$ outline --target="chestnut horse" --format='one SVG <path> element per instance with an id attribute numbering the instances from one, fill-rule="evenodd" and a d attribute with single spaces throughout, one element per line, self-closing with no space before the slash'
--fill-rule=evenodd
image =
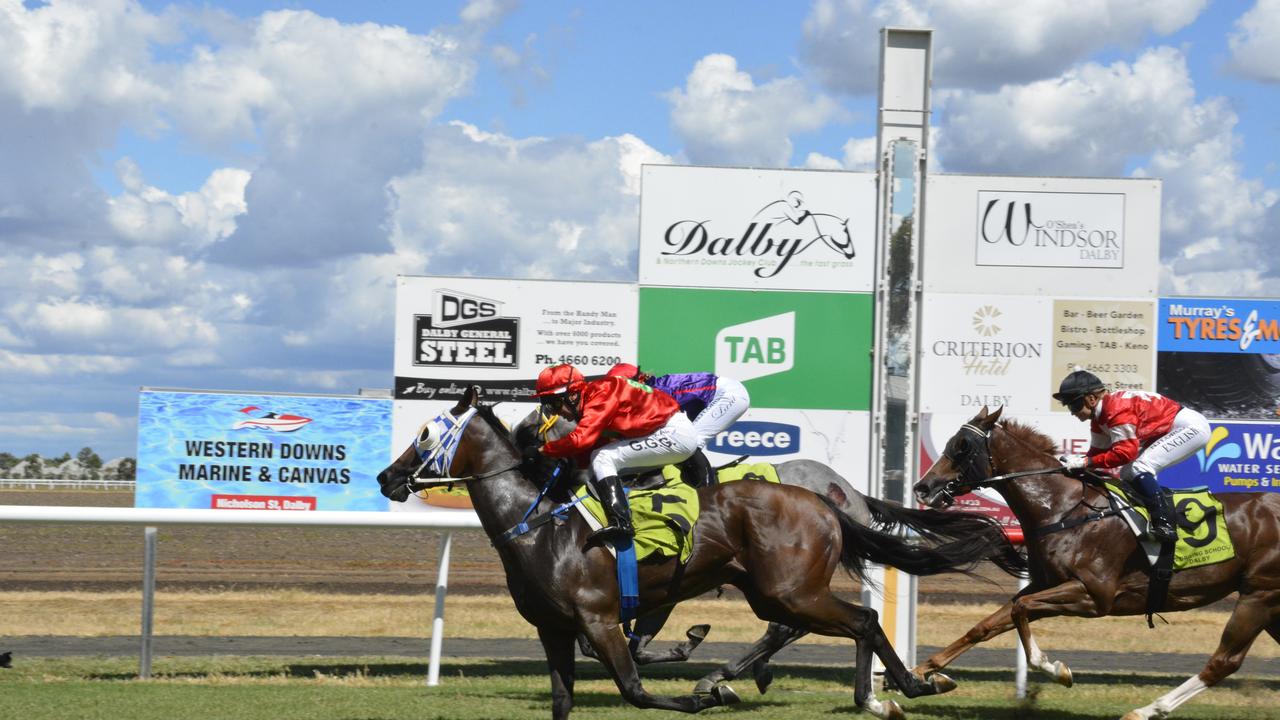
<path id="1" fill-rule="evenodd" d="M 701 511 L 692 531 L 693 553 L 683 567 L 675 560 L 641 564 L 639 577 L 641 615 L 728 584 L 740 589 L 759 618 L 820 634 L 850 638 L 856 642 L 855 704 L 879 718 L 905 717 L 896 701 L 875 699 L 870 675 L 873 653 L 907 697 L 935 694 L 954 686 L 948 679 L 919 680 L 906 669 L 879 625 L 876 612 L 839 599 L 828 587 L 837 564 L 859 575 L 868 561 L 891 565 L 918 575 L 968 569 L 988 558 L 1012 572 L 1021 571 L 1023 561 L 994 522 L 981 517 L 934 512 L 933 530 L 922 535 L 929 544 L 918 544 L 855 523 L 826 500 L 808 490 L 769 483 L 740 482 L 699 489 Z M 668 697 L 645 691 L 619 625 L 620 607 L 613 556 L 600 544 L 587 545 L 588 524 L 574 512 L 561 527 L 549 522 L 508 542 L 498 541 L 524 518 L 527 508 L 542 508 L 537 487 L 520 472 L 521 457 L 490 407 L 476 404 L 478 389 L 472 386 L 455 407 L 426 424 L 413 444 L 377 477 L 384 495 L 398 501 L 428 482 L 465 482 L 484 530 L 497 547 L 517 609 L 536 629 L 549 661 L 553 719 L 567 718 L 572 707 L 575 672 L 575 636 L 585 635 L 625 699 L 636 707 L 695 712 L 737 701 L 731 690 L 719 685 L 710 693 Z"/>
<path id="2" fill-rule="evenodd" d="M 944 667 L 970 648 L 1016 627 L 1030 665 L 1054 675 L 1063 685 L 1071 685 L 1071 672 L 1060 662 L 1051 664 L 1030 635 L 1029 623 L 1040 618 L 1063 615 L 1085 617 L 1145 614 L 1150 569 L 1144 551 L 1123 519 L 1117 516 L 1093 518 L 1109 506 L 1101 488 L 1063 473 L 1054 441 L 1032 428 L 1013 421 L 999 422 L 1003 408 L 990 412 L 985 408 L 949 439 L 939 459 L 914 487 L 916 498 L 931 507 L 943 507 L 976 487 L 991 486 L 1003 496 L 1025 531 L 1032 583 L 1005 605 L 912 671 L 921 679 Z M 1264 630 L 1280 643 L 1280 496 L 1268 493 L 1231 493 L 1218 495 L 1237 556 L 1225 562 L 1178 571 L 1172 578 L 1166 608 L 1173 612 L 1209 605 L 1235 591 L 1241 594 L 1207 667 L 1174 690 L 1124 716 L 1122 720 L 1162 719 L 1187 700 L 1238 670 L 1253 640 Z M 1066 520 L 1066 528 L 1048 529 Z"/>

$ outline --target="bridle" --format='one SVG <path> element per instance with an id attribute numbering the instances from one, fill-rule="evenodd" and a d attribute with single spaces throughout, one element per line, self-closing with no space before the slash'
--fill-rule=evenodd
<path id="1" fill-rule="evenodd" d="M 479 474 L 455 478 L 450 475 L 450 468 L 458 450 L 463 432 L 478 413 L 476 407 L 470 407 L 460 416 L 456 417 L 447 411 L 441 413 L 421 427 L 414 440 L 414 449 L 421 462 L 418 468 L 409 475 L 407 485 L 412 493 L 427 489 L 489 478 L 520 468 L 520 463 L 500 469 Z M 423 475 L 428 471 L 432 475 Z"/>
<path id="2" fill-rule="evenodd" d="M 968 450 L 959 458 L 944 453 L 944 457 L 949 460 L 957 472 L 956 478 L 946 483 L 939 495 L 947 499 L 949 505 L 955 498 L 980 488 L 991 487 L 1017 478 L 1058 473 L 1062 471 L 1062 467 L 1020 471 L 992 476 L 995 466 L 994 460 L 990 450 L 990 438 L 992 429 L 984 430 L 970 423 L 964 423 L 958 434 L 968 434 L 980 445 L 981 455 L 985 460 L 985 469 L 978 469 L 976 465 L 979 453 Z M 966 474 L 977 479 L 966 481 Z"/>

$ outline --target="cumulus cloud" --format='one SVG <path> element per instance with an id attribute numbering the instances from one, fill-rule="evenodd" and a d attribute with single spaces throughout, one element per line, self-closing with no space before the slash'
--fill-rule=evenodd
<path id="1" fill-rule="evenodd" d="M 245 188 L 251 177 L 249 171 L 233 168 L 225 168 L 214 171 L 198 191 L 175 195 L 145 184 L 136 163 L 126 157 L 117 162 L 117 170 L 125 191 L 108 201 L 108 217 L 113 227 L 121 237 L 140 243 L 187 247 L 193 250 L 199 250 L 230 235 L 236 228 L 235 218 L 247 210 L 244 198 Z"/>
<path id="2" fill-rule="evenodd" d="M 1134 48 L 1147 34 L 1168 35 L 1190 24 L 1207 5 L 1207 0 L 1104 0 L 1070 3 L 1046 0 L 1011 3 L 1000 0 L 817 0 L 804 23 L 801 55 L 829 88 L 852 94 L 875 93 L 878 79 L 879 52 L 878 31 L 884 26 L 929 27 L 934 29 L 934 82 L 940 87 L 990 89 L 1004 83 L 1022 83 L 1054 76 L 1098 50 L 1115 47 Z"/>
<path id="3" fill-rule="evenodd" d="M 1244 76 L 1270 83 L 1280 82 L 1280 65 L 1276 58 L 1276 48 L 1280 46 L 1280 0 L 1259 0 L 1254 6 L 1236 21 L 1235 27 L 1229 38 L 1231 53 L 1230 69 Z"/>
<path id="4" fill-rule="evenodd" d="M 388 186 L 391 199 L 391 238 L 397 254 L 420 263 L 405 272 L 528 277 L 592 277 L 602 279 L 634 278 L 640 167 L 646 163 L 670 163 L 670 159 L 630 134 L 590 142 L 569 138 L 515 138 L 456 122 L 428 133 L 420 168 L 394 179 Z"/>
<path id="5" fill-rule="evenodd" d="M 713 53 L 698 61 L 687 78 L 685 88 L 670 91 L 666 96 L 672 107 L 672 123 L 683 144 L 689 160 L 696 164 L 723 164 L 786 168 L 791 164 L 793 148 L 790 134 L 815 130 L 846 115 L 839 104 L 830 97 L 812 92 L 804 81 L 795 77 L 780 78 L 758 85 L 749 73 L 739 69 L 735 57 Z"/>

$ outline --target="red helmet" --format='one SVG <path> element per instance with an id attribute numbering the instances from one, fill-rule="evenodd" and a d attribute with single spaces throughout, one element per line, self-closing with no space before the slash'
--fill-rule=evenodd
<path id="1" fill-rule="evenodd" d="M 543 369 L 538 376 L 533 397 L 542 397 L 561 394 L 572 389 L 576 389 L 575 386 L 585 383 L 585 379 L 581 372 L 571 365 L 567 364 L 560 364 Z"/>
<path id="2" fill-rule="evenodd" d="M 640 369 L 638 366 L 627 363 L 618 363 L 611 368 L 605 375 L 620 377 L 627 379 L 639 379 L 641 375 Z"/>

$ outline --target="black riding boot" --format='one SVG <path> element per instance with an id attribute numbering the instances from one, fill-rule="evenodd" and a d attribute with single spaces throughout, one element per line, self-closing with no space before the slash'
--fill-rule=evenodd
<path id="1" fill-rule="evenodd" d="M 686 460 L 679 464 L 682 479 L 688 484 L 696 488 L 711 486 L 717 482 L 716 474 L 704 453 L 700 447 Z"/>
<path id="2" fill-rule="evenodd" d="M 588 542 L 599 540 L 610 540 L 616 543 L 624 539 L 629 539 L 634 537 L 630 510 L 620 479 L 616 475 L 592 480 L 597 495 L 600 500 L 610 524 L 589 535 Z"/>
<path id="3" fill-rule="evenodd" d="M 1148 535 L 1153 539 L 1162 543 L 1176 540 L 1177 534 L 1172 522 L 1173 509 L 1171 503 L 1159 485 L 1154 475 L 1148 472 L 1137 473 L 1133 478 L 1133 484 L 1138 491 L 1139 497 L 1149 513 Z"/>
<path id="4" fill-rule="evenodd" d="M 1171 500 L 1164 492 L 1160 492 L 1155 499 L 1146 498 L 1146 505 L 1151 517 L 1148 530 L 1148 534 L 1154 539 L 1162 543 L 1176 541 L 1177 533 L 1172 521 L 1174 510 Z"/>

